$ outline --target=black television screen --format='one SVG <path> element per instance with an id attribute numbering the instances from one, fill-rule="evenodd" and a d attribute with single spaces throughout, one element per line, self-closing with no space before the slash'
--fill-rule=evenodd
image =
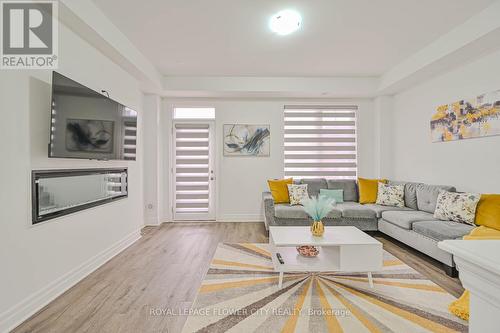
<path id="1" fill-rule="evenodd" d="M 56 72 L 53 72 L 52 83 L 52 96 L 49 151 L 49 157 L 58 158 L 71 158 L 109 160 L 136 160 L 137 112 Z"/>

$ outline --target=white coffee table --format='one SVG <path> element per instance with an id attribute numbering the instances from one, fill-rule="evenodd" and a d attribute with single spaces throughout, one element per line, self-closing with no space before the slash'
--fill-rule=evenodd
<path id="1" fill-rule="evenodd" d="M 272 252 L 272 259 L 275 271 L 279 272 L 279 288 L 282 287 L 284 272 L 367 272 L 369 284 L 373 289 L 372 272 L 381 270 L 383 265 L 383 256 L 382 243 L 355 227 L 347 226 L 326 226 L 323 237 L 316 237 L 311 234 L 310 227 L 298 226 L 276 226 L 270 227 L 269 238 L 270 248 Z M 299 255 L 295 246 L 310 245 L 318 247 L 320 252 L 317 257 L 310 258 Z M 282 262 L 277 258 L 279 252 Z"/>
<path id="2" fill-rule="evenodd" d="M 446 240 L 438 243 L 439 248 L 453 254 L 453 258 L 460 273 L 459 277 L 464 287 L 470 291 L 470 306 L 469 333 L 498 332 L 499 327 L 498 322 L 500 315 L 500 240 Z"/>

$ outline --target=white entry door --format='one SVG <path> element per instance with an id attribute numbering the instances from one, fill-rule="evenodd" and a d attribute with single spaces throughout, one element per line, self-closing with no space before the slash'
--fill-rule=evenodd
<path id="1" fill-rule="evenodd" d="M 215 200 L 214 142 L 214 123 L 209 121 L 197 122 L 199 121 L 187 122 L 175 121 L 173 125 L 173 168 L 172 168 L 174 184 L 173 193 L 173 216 L 174 220 L 191 220 L 195 221 L 206 220 L 215 220 Z"/>

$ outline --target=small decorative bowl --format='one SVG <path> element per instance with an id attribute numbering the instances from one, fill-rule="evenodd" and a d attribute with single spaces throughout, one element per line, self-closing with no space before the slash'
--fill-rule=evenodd
<path id="1" fill-rule="evenodd" d="M 313 246 L 297 246 L 296 248 L 298 253 L 302 256 L 307 257 L 315 257 L 319 254 L 319 250 L 317 247 Z"/>

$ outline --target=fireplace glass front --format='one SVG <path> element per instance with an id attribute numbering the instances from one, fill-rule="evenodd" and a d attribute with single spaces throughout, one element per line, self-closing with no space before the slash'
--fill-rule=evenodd
<path id="1" fill-rule="evenodd" d="M 32 215 L 32 223 L 36 224 L 51 219 L 78 211 L 110 202 L 122 198 L 127 197 L 128 193 L 127 186 L 127 169 L 86 169 L 82 170 L 45 170 L 32 172 L 32 198 L 33 204 Z"/>

